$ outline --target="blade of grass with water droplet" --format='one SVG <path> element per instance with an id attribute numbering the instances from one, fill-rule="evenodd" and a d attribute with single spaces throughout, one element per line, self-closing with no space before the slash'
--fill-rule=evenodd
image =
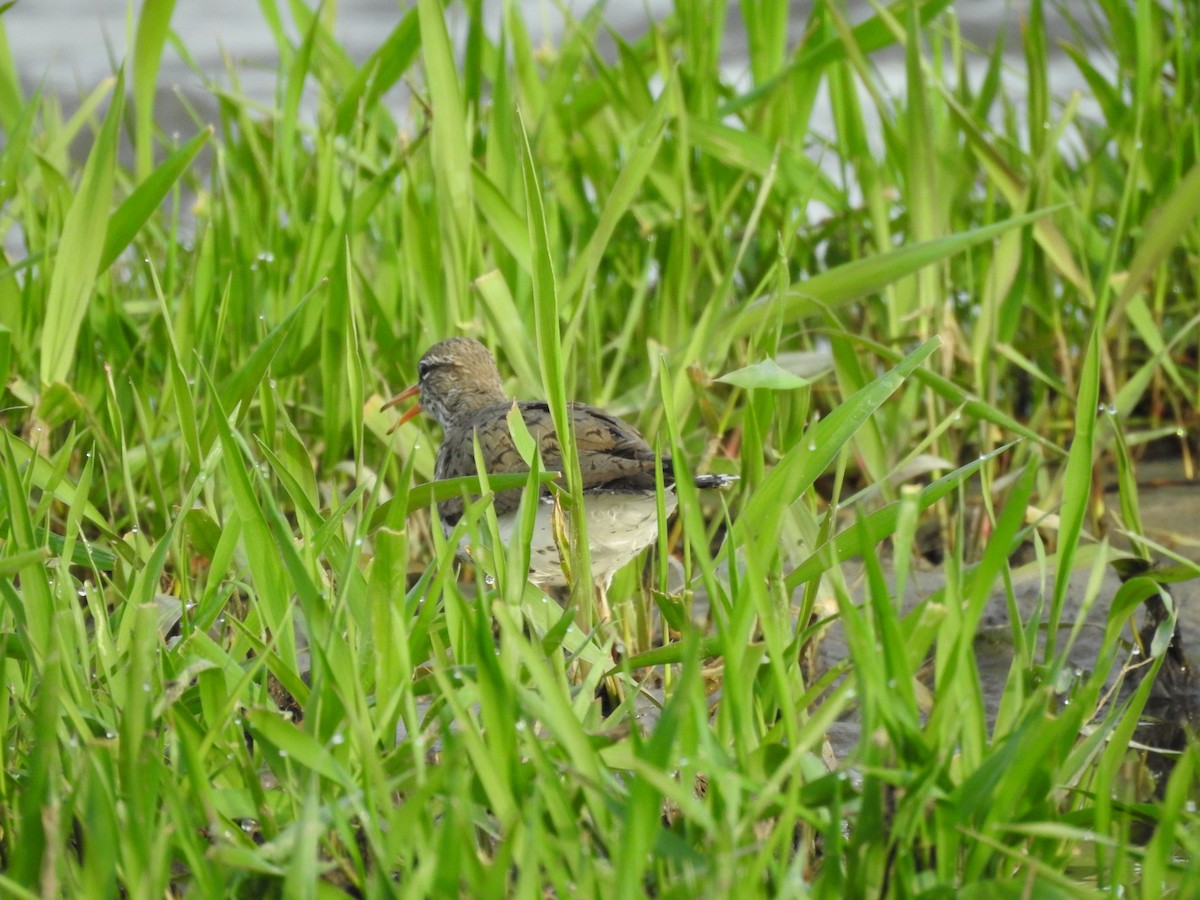
<path id="1" fill-rule="evenodd" d="M 149 220 L 213 135 L 212 127 L 201 131 L 185 144 L 174 151 L 159 165 L 152 168 L 138 186 L 118 207 L 109 219 L 98 269 L 99 274 L 105 271 L 129 245 L 143 225 Z"/>

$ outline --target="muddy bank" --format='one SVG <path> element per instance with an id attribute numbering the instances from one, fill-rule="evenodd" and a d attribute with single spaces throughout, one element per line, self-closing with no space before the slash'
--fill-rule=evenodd
<path id="1" fill-rule="evenodd" d="M 1200 727 L 1200 678 L 1179 664 L 1180 650 L 1190 660 L 1200 660 L 1200 578 L 1170 585 L 1169 590 L 1178 610 L 1179 648 L 1160 673 L 1138 742 L 1176 750 L 1189 729 Z M 1186 559 L 1200 563 L 1200 482 L 1188 481 L 1178 461 L 1140 467 L 1139 505 L 1146 538 Z M 1070 581 L 1058 639 L 1060 647 L 1083 614 L 1083 624 L 1069 655 L 1070 668 L 1081 675 L 1090 672 L 1098 657 L 1111 602 L 1121 584 L 1121 577 L 1111 565 L 1103 565 L 1103 577 L 1093 604 L 1083 613 L 1088 586 L 1101 554 L 1098 544 L 1082 546 Z M 999 583 L 989 597 L 974 648 L 989 719 L 995 716 L 1014 656 L 1006 594 Z M 1013 592 L 1017 607 L 1024 621 L 1047 607 L 1054 588 L 1055 569 L 1041 568 L 1036 562 L 1023 565 L 1014 571 Z M 914 571 L 900 608 L 906 613 L 943 586 L 945 579 L 940 569 L 930 567 Z M 818 669 L 827 670 L 849 656 L 840 621 L 833 623 L 819 647 Z M 836 756 L 843 758 L 858 739 L 858 728 L 853 713 L 838 723 L 830 736 Z M 1104 494 L 1110 517 L 1110 554 L 1120 556 L 1128 546 L 1113 515 L 1119 512 L 1119 497 L 1115 490 Z M 1135 614 L 1140 627 L 1145 627 L 1150 614 L 1145 607 Z M 1136 682 L 1136 677 L 1126 681 L 1126 691 Z M 1122 637 L 1132 640 L 1129 629 Z M 1156 555 L 1156 561 L 1171 562 Z"/>

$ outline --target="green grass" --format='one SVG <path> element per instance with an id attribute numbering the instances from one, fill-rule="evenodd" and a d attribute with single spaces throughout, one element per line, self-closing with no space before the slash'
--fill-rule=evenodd
<path id="1" fill-rule="evenodd" d="M 1099 114 L 1057 91 L 1035 1 L 1018 62 L 964 40 L 946 2 L 898 3 L 854 24 L 836 2 L 816 2 L 801 43 L 787 44 L 782 0 L 747 6 L 748 85 L 719 71 L 725 2 L 687 2 L 642 37 L 604 54 L 599 9 L 570 24 L 557 47 L 535 46 L 514 7 L 494 42 L 471 1 L 465 46 L 452 48 L 438 0 L 419 0 L 361 67 L 333 39 L 333 12 L 288 3 L 296 44 L 276 3 L 259 4 L 279 44 L 278 96 L 265 107 L 241 94 L 235 70 L 210 85 L 218 112 L 175 140 L 154 128 L 159 58 L 168 44 L 187 55 L 167 1 L 143 4 L 130 64 L 66 114 L 60 97 L 22 91 L 5 45 L 0 47 L 0 376 L 0 676 L 0 889 L 15 896 L 314 895 L 725 896 L 1192 896 L 1200 882 L 1195 744 L 1155 786 L 1133 741 L 1153 680 L 1128 675 L 1140 606 L 1159 589 L 1146 575 L 1103 593 L 1098 578 L 1118 552 L 1096 501 L 1110 470 L 1122 488 L 1116 518 L 1144 556 L 1135 482 L 1140 448 L 1195 436 L 1200 181 L 1199 20 L 1187 2 L 1091 0 L 1077 13 L 1097 36 L 1067 43 Z M 741 475 L 735 489 L 713 499 L 681 483 L 679 516 L 647 563 L 614 581 L 615 621 L 596 628 L 586 589 L 564 614 L 507 572 L 523 571 L 519 545 L 497 560 L 494 584 L 465 576 L 427 510 L 446 485 L 429 487 L 437 438 L 427 421 L 387 435 L 395 416 L 379 411 L 432 341 L 461 332 L 496 347 L 515 396 L 596 402 L 628 418 L 687 468 Z M 982 684 L 975 654 L 985 607 L 996 594 L 1008 604 L 1012 664 L 1003 686 Z M 941 534 L 943 585 L 904 607 L 923 527 Z M 849 657 L 828 673 L 809 665 L 831 614 L 842 622 Z M 1077 673 L 1069 655 L 1085 627 L 1103 634 L 1094 667 Z M 824 744 L 835 719 L 853 712 L 862 738 L 835 755 Z M 886 83 L 873 60 L 888 47 L 902 47 L 905 84 Z M 821 90 L 831 101 L 834 133 L 817 135 L 811 117 Z M 1043 587 L 1032 614 L 1017 603 L 1015 580 L 1034 577 Z M 469 506 L 461 529 L 490 531 L 487 497 Z M 627 699 L 607 714 L 595 694 L 606 679 Z M 687 590 L 668 592 L 668 555 L 682 563 Z M 401 111 L 383 102 L 399 84 L 416 92 Z M 1007 94 L 1002 69 L 1015 66 L 1025 100 Z M 1167 646 L 1161 636 L 1145 648 L 1157 673 Z M 67 153 L 78 135 L 93 137 L 83 162 Z M 573 570 L 588 571 L 578 533 Z"/>

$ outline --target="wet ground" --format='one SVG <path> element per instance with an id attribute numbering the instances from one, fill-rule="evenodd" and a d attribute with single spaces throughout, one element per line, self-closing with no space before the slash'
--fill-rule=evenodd
<path id="1" fill-rule="evenodd" d="M 1200 564 L 1200 481 L 1188 480 L 1179 461 L 1139 466 L 1139 504 L 1145 536 L 1162 548 Z M 1200 730 L 1200 679 L 1174 659 L 1165 663 L 1144 718 L 1146 725 L 1135 738 L 1142 744 L 1167 748 L 1179 746 L 1189 730 Z M 989 716 L 996 713 L 1014 656 L 1005 591 L 994 590 L 989 600 L 974 649 Z M 1070 668 L 1080 673 L 1089 673 L 1096 664 L 1112 599 L 1122 582 L 1114 567 L 1105 565 L 1101 583 L 1070 654 Z M 1200 578 L 1170 585 L 1169 591 L 1178 609 L 1179 651 L 1200 663 Z M 1034 562 L 1016 569 L 1013 581 L 1015 599 L 1023 621 L 1048 604 L 1055 576 L 1054 569 L 1043 570 Z M 1073 573 L 1063 613 L 1059 645 L 1078 621 L 1093 569 L 1086 542 L 1078 555 L 1088 561 Z M 940 569 L 930 567 L 914 572 L 911 589 L 901 609 L 907 611 L 939 589 L 945 581 Z M 819 668 L 826 670 L 849 655 L 840 624 L 833 625 L 820 647 Z M 837 724 L 830 735 L 835 755 L 843 759 L 858 739 L 858 728 L 853 714 Z M 1129 547 L 1112 515 L 1119 511 L 1119 495 L 1113 490 L 1104 494 L 1110 522 L 1109 540 L 1117 550 Z M 1140 627 L 1146 623 L 1149 611 L 1143 607 L 1135 616 Z M 1154 553 L 1156 561 L 1170 565 L 1173 561 Z M 1126 680 L 1126 690 L 1136 683 L 1136 676 Z M 1127 629 L 1123 637 L 1132 642 L 1132 633 Z"/>

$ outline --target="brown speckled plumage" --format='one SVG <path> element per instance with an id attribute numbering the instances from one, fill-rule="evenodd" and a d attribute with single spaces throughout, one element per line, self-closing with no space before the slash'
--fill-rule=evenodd
<path id="1" fill-rule="evenodd" d="M 655 493 L 655 453 L 649 444 L 631 425 L 597 408 L 575 403 L 569 405 L 589 517 L 589 536 L 593 545 L 593 573 L 605 586 L 615 571 L 655 538 L 657 524 Z M 419 383 L 396 399 L 420 394 L 420 406 L 441 424 L 445 433 L 436 457 L 435 478 L 442 479 L 476 474 L 473 439 L 476 434 L 489 474 L 520 473 L 529 471 L 510 434 L 507 417 L 514 403 L 506 394 L 494 359 L 486 347 L 471 338 L 455 337 L 432 346 L 418 363 Z M 537 441 L 546 470 L 561 471 L 561 448 L 547 403 L 523 400 L 517 404 L 530 435 Z M 544 584 L 562 583 L 561 569 L 555 548 L 534 546 L 532 580 Z M 498 518 L 513 517 L 520 501 L 520 489 L 498 492 L 493 503 Z M 463 500 L 453 498 L 438 505 L 444 527 L 451 528 L 463 514 Z M 663 457 L 664 485 L 671 489 L 675 481 L 670 460 Z M 702 487 L 717 486 L 729 480 L 719 475 L 697 480 Z M 602 506 L 597 532 L 594 537 L 593 517 Z M 667 499 L 668 512 L 673 511 L 675 500 L 673 489 Z M 597 542 L 603 550 L 597 560 Z M 606 549 L 605 540 L 616 546 Z"/>

